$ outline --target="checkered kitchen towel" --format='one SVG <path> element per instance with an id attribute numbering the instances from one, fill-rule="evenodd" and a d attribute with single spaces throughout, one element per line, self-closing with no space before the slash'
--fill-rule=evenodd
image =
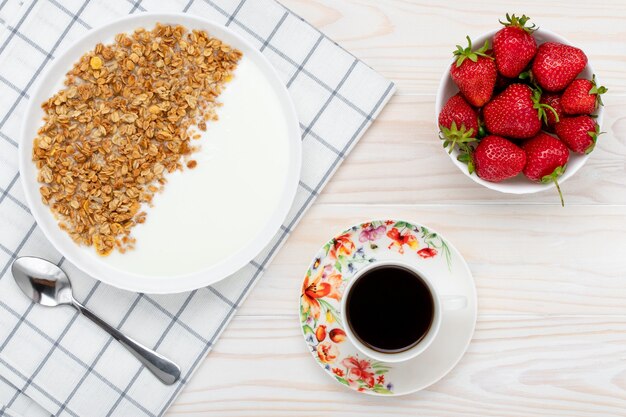
<path id="1" fill-rule="evenodd" d="M 272 0 L 185 0 L 171 1 L 147 0 L 0 0 L 0 18 L 6 28 L 0 35 L 0 415 L 111 416 L 159 416 L 168 408 L 212 346 L 267 265 L 326 183 L 393 93 L 394 86 L 301 19 Z M 64 260 L 50 245 L 37 227 L 24 202 L 17 166 L 17 147 L 20 140 L 19 129 L 32 86 L 38 76 L 63 48 L 89 30 L 129 13 L 138 13 L 144 11 L 185 11 L 220 22 L 247 38 L 267 56 L 287 86 L 298 111 L 303 141 L 303 171 L 295 203 L 283 226 L 272 242 L 255 260 L 231 277 L 213 286 L 184 294 L 155 296 L 122 291 L 89 279 Z M 11 261 L 18 255 L 38 255 L 62 264 L 72 278 L 78 298 L 107 321 L 180 364 L 183 372 L 181 382 L 172 386 L 162 385 L 117 343 L 70 308 L 46 309 L 33 305 L 18 290 L 9 272 Z"/>

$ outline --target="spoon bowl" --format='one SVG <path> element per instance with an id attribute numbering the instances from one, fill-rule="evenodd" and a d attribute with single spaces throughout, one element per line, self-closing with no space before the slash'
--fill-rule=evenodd
<path id="1" fill-rule="evenodd" d="M 20 257 L 13 262 L 11 269 L 15 280 L 22 292 L 38 304 L 49 307 L 54 307 L 60 305 L 71 305 L 73 300 L 71 286 L 69 279 L 63 270 L 56 265 L 43 259 L 35 257 Z"/>
<path id="2" fill-rule="evenodd" d="M 175 363 L 151 349 L 147 348 L 108 324 L 86 307 L 73 298 L 70 279 L 61 268 L 53 263 L 41 258 L 27 256 L 18 258 L 12 263 L 11 270 L 17 284 L 24 294 L 40 305 L 48 307 L 55 307 L 61 305 L 70 305 L 99 326 L 125 347 L 151 372 L 163 383 L 169 385 L 173 384 L 179 380 L 181 371 Z"/>

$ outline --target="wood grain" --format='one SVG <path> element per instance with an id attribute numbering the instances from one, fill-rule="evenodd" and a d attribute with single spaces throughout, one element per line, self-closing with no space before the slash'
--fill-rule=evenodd
<path id="1" fill-rule="evenodd" d="M 263 315 L 292 315 L 297 302 L 304 274 L 313 257 L 325 241 L 345 228 L 358 222 L 391 217 L 410 220 L 427 225 L 444 235 L 465 257 L 475 277 L 479 299 L 479 314 L 569 314 L 617 314 L 626 315 L 626 285 L 624 253 L 626 253 L 626 206 L 579 206 L 563 209 L 559 206 L 478 205 L 317 205 L 313 207 L 276 258 L 238 314 L 250 316 Z"/>
<path id="2" fill-rule="evenodd" d="M 390 102 L 370 129 L 339 169 L 318 200 L 319 203 L 366 203 L 370 204 L 391 203 L 422 204 L 442 203 L 453 204 L 515 203 L 520 204 L 558 204 L 557 190 L 550 190 L 535 194 L 519 195 L 509 195 L 490 190 L 469 179 L 450 161 L 437 136 L 433 96 L 395 96 Z M 597 146 L 587 162 L 573 177 L 562 185 L 567 207 L 579 204 L 625 204 L 626 166 L 626 97 L 608 95 L 606 99 L 605 119 L 602 128 L 606 133 L 599 137 Z"/>
<path id="3" fill-rule="evenodd" d="M 170 417 L 231 416 L 318 416 L 529 417 L 626 417 L 626 201 L 626 4 L 623 0 L 571 1 L 528 0 L 516 10 L 498 0 L 435 1 L 415 0 L 283 0 L 284 4 L 398 85 L 399 91 L 342 166 L 282 249 L 213 350 L 166 416 Z M 352 223 L 382 217 L 403 218 L 426 224 L 445 235 L 466 258 L 475 277 L 479 298 L 479 316 L 476 333 L 465 357 L 446 378 L 422 392 L 400 398 L 372 398 L 352 393 L 329 379 L 312 359 L 300 335 L 296 309 L 302 277 L 312 257 L 325 240 Z M 435 93 L 442 73 L 448 66 L 454 44 L 494 29 L 505 12 L 527 13 L 542 27 L 561 34 L 586 51 L 602 83 L 609 87 L 602 137 L 586 166 L 563 185 L 567 206 L 561 209 L 554 191 L 518 196 L 500 194 L 475 184 L 450 163 L 437 138 L 434 111 Z"/>
<path id="4" fill-rule="evenodd" d="M 508 3 L 497 0 L 464 1 L 392 0 L 287 0 L 282 3 L 307 19 L 331 38 L 384 75 L 398 83 L 399 89 L 398 94 L 434 94 L 442 74 L 450 62 L 455 45 L 465 41 L 465 36 L 475 37 L 498 28 L 498 22 L 507 12 L 530 15 L 538 26 L 559 34 L 586 52 L 594 69 L 604 84 L 611 87 L 611 93 L 626 94 L 626 41 L 626 24 L 626 3 L 620 0 L 574 1 L 562 0 L 552 1 L 528 0 L 513 7 Z"/>
<path id="5" fill-rule="evenodd" d="M 391 398 L 369 397 L 352 393 L 330 379 L 309 355 L 294 316 L 286 318 L 264 317 L 239 317 L 235 318 L 195 377 L 168 413 L 169 417 L 220 415 L 225 416 L 386 416 L 420 416 L 425 417 L 478 416 L 509 417 L 550 416 L 585 417 L 592 416 L 623 417 L 626 403 L 626 325 L 623 318 L 601 317 L 550 317 L 484 316 L 479 320 L 473 341 L 463 360 L 447 377 L 424 391 L 403 397 Z"/>

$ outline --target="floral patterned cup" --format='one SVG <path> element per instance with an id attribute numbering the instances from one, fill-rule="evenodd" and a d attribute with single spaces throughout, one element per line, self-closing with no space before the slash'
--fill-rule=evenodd
<path id="1" fill-rule="evenodd" d="M 413 265 L 396 260 L 374 262 L 358 271 L 346 286 L 341 303 L 341 317 L 345 327 L 346 336 L 354 345 L 359 350 L 368 357 L 381 362 L 390 363 L 404 362 L 413 358 L 426 350 L 438 334 L 441 324 L 442 310 L 460 310 L 466 308 L 467 304 L 467 300 L 464 296 L 452 295 L 440 295 L 437 290 L 433 282 L 435 277 L 429 277 Z M 362 343 L 354 333 L 347 316 L 347 301 L 350 297 L 348 296 L 354 285 L 365 273 L 375 268 L 386 267 L 399 267 L 407 270 L 418 276 L 429 290 L 433 301 L 433 317 L 430 327 L 427 332 L 416 345 L 406 350 L 400 352 L 388 353 L 378 351 Z"/>

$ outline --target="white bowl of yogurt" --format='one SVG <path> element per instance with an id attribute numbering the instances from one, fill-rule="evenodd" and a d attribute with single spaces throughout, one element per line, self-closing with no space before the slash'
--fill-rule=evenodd
<path id="1" fill-rule="evenodd" d="M 150 293 L 173 293 L 187 291 L 212 284 L 233 274 L 257 257 L 279 232 L 291 206 L 300 180 L 301 154 L 300 129 L 294 106 L 282 81 L 267 59 L 254 47 L 231 30 L 217 23 L 186 14 L 145 14 L 126 17 L 91 31 L 72 45 L 52 62 L 31 95 L 24 119 L 20 147 L 20 174 L 28 205 L 40 228 L 53 245 L 72 263 L 91 276 L 108 284 L 131 291 Z M 218 98 L 223 105 L 217 110 L 219 120 L 207 124 L 207 129 L 193 145 L 200 144 L 200 149 L 192 155 L 197 162 L 196 168 L 168 174 L 166 188 L 155 196 L 151 207 L 145 207 L 146 221 L 133 227 L 132 234 L 136 241 L 135 248 L 124 253 L 116 251 L 105 257 L 98 255 L 93 247 L 78 246 L 59 226 L 51 211 L 41 200 L 36 167 L 31 159 L 33 142 L 44 115 L 41 104 L 61 88 L 66 73 L 82 54 L 90 50 L 99 42 L 108 43 L 119 33 L 128 33 L 139 27 L 152 28 L 156 23 L 179 24 L 190 30 L 201 29 L 243 52 L 233 79 Z"/>

